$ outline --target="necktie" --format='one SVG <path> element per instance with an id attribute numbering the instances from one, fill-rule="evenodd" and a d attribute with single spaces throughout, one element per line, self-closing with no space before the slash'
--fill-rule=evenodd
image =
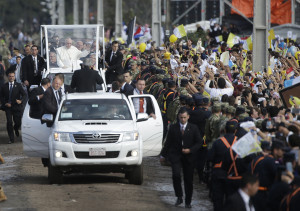
<path id="1" fill-rule="evenodd" d="M 115 54 L 113 51 L 112 56 L 110 61 L 112 61 L 113 58 Z"/>
<path id="2" fill-rule="evenodd" d="M 60 105 L 61 99 L 60 99 L 58 91 L 56 91 L 56 97 L 58 105 Z"/>
<path id="3" fill-rule="evenodd" d="M 139 112 L 140 113 L 144 113 L 144 98 L 139 98 L 140 103 Z M 143 94 L 142 90 L 141 92 L 140 90 L 140 94 Z"/>
<path id="4" fill-rule="evenodd" d="M 36 62 L 36 58 L 34 57 L 33 56 L 34 66 L 34 74 L 36 77 L 37 73 Z"/>
<path id="5" fill-rule="evenodd" d="M 184 125 L 181 126 L 181 132 L 183 136 L 184 134 Z"/>
<path id="6" fill-rule="evenodd" d="M 13 83 L 10 83 L 9 92 L 9 101 L 8 99 L 9 103 L 11 103 L 11 98 L 13 87 Z"/>

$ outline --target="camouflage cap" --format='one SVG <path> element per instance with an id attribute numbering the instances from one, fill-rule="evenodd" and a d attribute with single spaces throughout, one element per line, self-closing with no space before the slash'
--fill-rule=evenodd
<path id="1" fill-rule="evenodd" d="M 221 104 L 219 103 L 214 103 L 213 107 L 212 105 L 212 110 L 213 112 L 217 112 L 221 111 Z"/>
<path id="2" fill-rule="evenodd" d="M 136 61 L 132 59 L 131 59 L 129 64 L 132 65 L 137 64 L 137 61 Z"/>
<path id="3" fill-rule="evenodd" d="M 211 100 L 212 103 L 216 102 L 220 102 L 219 98 L 218 97 L 215 97 L 211 98 Z"/>
<path id="4" fill-rule="evenodd" d="M 165 76 L 162 74 L 156 74 L 156 79 L 159 80 L 163 80 Z"/>
<path id="5" fill-rule="evenodd" d="M 245 118 L 249 117 L 249 114 L 247 113 L 243 113 L 238 116 L 240 122 L 241 121 L 245 119 Z"/>
<path id="6" fill-rule="evenodd" d="M 263 120 L 258 120 L 255 122 L 255 126 L 260 129 L 262 129 L 262 124 Z"/>
<path id="7" fill-rule="evenodd" d="M 231 106 L 228 106 L 226 111 L 229 115 L 230 114 L 234 115 L 236 111 L 235 107 Z"/>
<path id="8" fill-rule="evenodd" d="M 229 105 L 229 103 L 227 102 L 221 102 L 221 109 L 224 114 L 226 112 Z"/>

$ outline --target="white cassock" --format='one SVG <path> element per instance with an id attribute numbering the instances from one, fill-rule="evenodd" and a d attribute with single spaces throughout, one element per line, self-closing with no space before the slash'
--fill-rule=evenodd
<path id="1" fill-rule="evenodd" d="M 68 49 L 64 46 L 63 46 L 56 49 L 57 55 L 57 65 L 60 67 L 65 67 L 73 69 L 80 69 L 80 63 L 82 63 L 83 62 L 79 60 L 82 56 L 83 58 L 82 52 L 76 48 L 77 47 L 72 46 Z"/>

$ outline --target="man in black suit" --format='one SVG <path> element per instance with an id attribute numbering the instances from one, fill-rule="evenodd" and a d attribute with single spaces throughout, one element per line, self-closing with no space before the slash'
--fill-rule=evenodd
<path id="1" fill-rule="evenodd" d="M 259 182 L 258 178 L 254 175 L 249 174 L 245 174 L 242 179 L 241 182 L 241 186 L 239 190 L 235 193 L 228 197 L 228 198 L 225 205 L 225 211 L 246 211 L 251 210 L 249 211 L 254 211 L 255 209 L 252 203 L 251 197 L 253 197 L 257 192 L 259 188 Z"/>
<path id="2" fill-rule="evenodd" d="M 43 112 L 43 114 L 52 114 L 53 116 L 53 118 L 54 120 L 58 110 L 58 109 L 62 99 L 62 94 L 60 89 L 63 83 L 61 79 L 57 76 L 53 79 L 52 84 L 46 91 L 45 91 L 42 102 Z M 48 127 L 50 127 L 53 125 L 51 124 L 47 124 Z"/>
<path id="3" fill-rule="evenodd" d="M 202 140 L 197 126 L 190 123 L 188 123 L 189 116 L 188 112 L 185 108 L 181 108 L 178 114 L 179 122 L 172 125 L 170 127 L 166 141 L 161 154 L 161 162 L 164 162 L 164 158 L 168 158 L 171 164 L 172 170 L 172 174 L 173 184 L 175 192 L 177 199 L 175 206 L 177 206 L 183 203 L 183 193 L 181 183 L 181 168 L 183 171 L 184 182 L 185 196 L 185 208 L 191 208 L 191 204 L 193 189 L 193 176 L 195 163 L 197 158 L 196 153 L 202 145 Z"/>
<path id="4" fill-rule="evenodd" d="M 105 62 L 107 68 L 106 75 L 106 83 L 109 84 L 110 84 L 117 79 L 117 76 L 123 74 L 122 62 L 123 60 L 123 55 L 119 50 L 118 52 L 118 47 L 119 45 L 117 41 L 113 41 L 112 44 L 112 50 L 109 50 L 107 53 L 106 51 Z"/>
<path id="5" fill-rule="evenodd" d="M 64 95 L 68 93 L 73 93 L 74 91 L 71 87 L 71 86 L 64 83 L 65 78 L 63 73 L 58 73 L 54 75 L 56 76 L 54 77 L 59 77 L 62 82 L 62 84 L 60 88 L 61 94 L 62 92 L 62 97 L 66 96 Z"/>
<path id="6" fill-rule="evenodd" d="M 152 118 L 156 119 L 156 117 L 154 113 L 154 110 L 152 106 L 151 100 L 148 96 L 148 98 L 133 98 L 133 102 L 134 108 L 136 113 L 146 113 L 150 116 L 148 117 L 154 117 Z M 136 86 L 136 88 L 129 94 L 132 95 L 137 95 L 148 94 L 148 92 L 144 91 L 145 87 L 145 80 L 143 79 L 138 79 Z"/>
<path id="7" fill-rule="evenodd" d="M 127 83 L 126 83 L 124 75 L 120 75 L 116 77 L 118 78 L 117 79 L 116 81 L 118 82 L 120 89 L 120 93 L 122 93 L 126 95 L 128 98 L 128 96 L 133 94 L 133 92 L 134 88 L 130 85 Z"/>
<path id="8" fill-rule="evenodd" d="M 99 85 L 103 84 L 103 80 L 101 76 L 99 74 L 97 70 L 92 70 L 91 67 L 93 64 L 91 59 L 89 58 L 87 59 L 85 59 L 83 68 L 80 70 L 76 70 L 73 75 L 72 78 L 71 87 L 72 89 L 76 89 L 76 92 L 96 92 L 96 84 L 100 84 Z"/>
<path id="9" fill-rule="evenodd" d="M 42 113 L 42 101 L 45 91 L 51 86 L 50 79 L 48 78 L 43 78 L 41 82 L 41 86 L 38 87 L 32 90 L 31 93 L 30 97 L 28 102 L 30 106 L 30 110 L 29 114 L 31 118 L 40 119 L 41 119 Z"/>
<path id="10" fill-rule="evenodd" d="M 136 86 L 134 82 L 132 80 L 132 76 L 131 72 L 128 71 L 123 73 L 126 83 L 127 83 L 133 87 L 134 88 L 136 88 Z"/>
<path id="11" fill-rule="evenodd" d="M 21 65 L 22 79 L 22 80 L 27 87 L 29 87 L 32 85 L 39 85 L 42 77 L 42 73 L 45 63 L 44 59 L 40 56 L 38 54 L 38 47 L 35 45 L 34 44 L 31 48 L 31 55 L 26 56 L 22 61 Z"/>
<path id="12" fill-rule="evenodd" d="M 22 100 L 26 98 L 26 94 L 20 83 L 15 82 L 15 74 L 14 72 L 10 72 L 9 74 L 8 72 L 8 82 L 2 86 L 1 92 L 0 97 L 1 95 L 1 109 L 5 111 L 6 115 L 7 123 L 7 130 L 9 137 L 9 144 L 14 142 L 14 134 L 13 130 L 14 130 L 17 137 L 19 136 L 19 131 L 18 131 L 21 125 L 22 112 L 23 112 Z M 13 123 L 14 121 L 14 125 L 13 127 Z"/>

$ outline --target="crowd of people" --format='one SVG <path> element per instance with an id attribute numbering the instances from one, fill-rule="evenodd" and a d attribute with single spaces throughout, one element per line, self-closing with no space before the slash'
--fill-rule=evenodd
<path id="1" fill-rule="evenodd" d="M 104 66 L 106 84 L 111 84 L 110 92 L 121 93 L 127 95 L 151 94 L 156 98 L 161 110 L 164 126 L 164 140 L 160 160 L 162 164 L 171 164 L 172 176 L 176 198 L 175 206 L 182 204 L 185 195 L 185 208 L 192 208 L 193 178 L 195 168 L 198 175 L 199 182 L 207 184 L 215 210 L 297 210 L 300 196 L 299 155 L 300 140 L 299 136 L 300 126 L 299 102 L 296 97 L 291 97 L 290 102 L 292 106 L 288 108 L 278 93 L 287 86 L 286 81 L 300 76 L 299 59 L 299 44 L 289 39 L 274 39 L 272 43 L 277 42 L 276 48 L 269 49 L 269 62 L 275 65 L 257 70 L 252 69 L 252 51 L 244 49 L 243 43 L 237 43 L 229 47 L 226 41 L 228 37 L 219 26 L 213 26 L 206 42 L 199 39 L 197 43 L 183 39 L 173 42 L 165 41 L 163 46 L 156 46 L 155 42 L 149 42 L 150 47 L 146 50 L 129 49 L 115 41 L 107 45 L 105 57 L 99 58 L 99 67 Z M 9 82 L 2 86 L 1 93 L 2 109 L 6 111 L 8 133 L 12 143 L 15 135 L 19 135 L 20 122 L 16 120 L 13 128 L 12 117 L 18 119 L 21 110 L 15 109 L 25 102 L 29 84 L 41 84 L 38 90 L 29 93 L 29 104 L 40 103 L 44 110 L 37 112 L 37 118 L 41 117 L 42 113 L 56 113 L 65 91 L 96 91 L 94 84 L 103 84 L 102 78 L 95 77 L 90 59 L 84 62 L 85 68 L 75 71 L 70 87 L 64 83 L 63 74 L 58 74 L 52 81 L 40 78 L 44 60 L 38 56 L 38 47 L 34 45 L 25 45 L 23 55 L 16 47 L 13 51 L 14 57 L 1 55 L 9 64 L 0 66 L 4 70 L 5 66 Z M 246 137 L 260 145 L 254 152 L 248 151 L 245 157 L 240 155 L 233 146 Z M 156 118 L 148 102 L 142 99 L 135 103 L 136 113 L 147 113 L 150 118 Z M 65 39 L 66 44 L 76 46 L 71 39 Z M 181 186 L 181 176 L 183 172 L 184 192 Z M 94 81 L 87 82 L 84 77 L 91 77 Z M 222 42 L 216 37 L 223 36 Z M 11 92 L 10 85 L 16 90 Z"/>

